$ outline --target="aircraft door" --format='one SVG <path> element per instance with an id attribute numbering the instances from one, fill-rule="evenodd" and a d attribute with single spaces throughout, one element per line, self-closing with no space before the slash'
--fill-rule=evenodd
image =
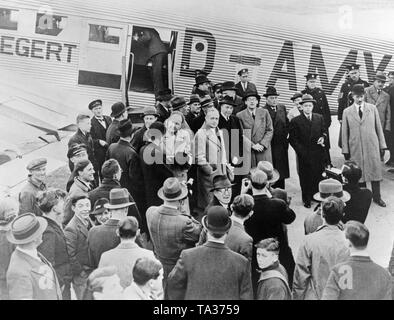
<path id="1" fill-rule="evenodd" d="M 128 85 L 129 91 L 148 94 L 151 96 L 157 97 L 158 92 L 166 88 L 173 89 L 173 70 L 175 57 L 178 32 L 163 28 L 151 28 L 139 26 L 132 26 L 132 37 L 128 73 Z"/>

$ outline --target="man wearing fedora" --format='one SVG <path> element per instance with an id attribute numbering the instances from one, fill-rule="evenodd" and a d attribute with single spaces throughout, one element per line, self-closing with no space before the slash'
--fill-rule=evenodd
<path id="1" fill-rule="evenodd" d="M 332 196 L 342 200 L 343 204 L 344 204 L 350 200 L 350 196 L 348 192 L 343 191 L 343 185 L 337 180 L 331 178 L 323 180 L 319 183 L 319 191 L 314 195 L 314 199 L 320 203 L 315 209 L 315 210 L 306 217 L 304 221 L 304 227 L 305 235 L 315 232 L 323 223 L 321 204 L 324 200 L 330 196 Z M 345 204 L 343 208 L 340 202 L 341 207 L 341 211 L 344 211 Z M 342 227 L 341 221 L 338 226 Z"/>
<path id="2" fill-rule="evenodd" d="M 173 97 L 171 89 L 166 88 L 168 89 L 161 90 L 157 98 L 158 104 L 157 102 L 156 109 L 158 114 L 158 118 L 157 121 L 164 123 L 164 122 L 170 115 L 171 114 L 170 101 Z"/>
<path id="3" fill-rule="evenodd" d="M 302 106 L 300 103 L 302 100 L 302 94 L 298 92 L 296 92 L 290 99 L 293 103 L 293 107 L 289 110 L 287 116 L 289 120 L 290 121 L 297 116 L 301 114 L 302 110 Z"/>
<path id="4" fill-rule="evenodd" d="M 121 175 L 120 182 L 121 186 L 127 189 L 136 203 L 138 214 L 138 219 L 140 214 L 146 211 L 146 202 L 144 190 L 144 181 L 140 163 L 139 155 L 130 143 L 132 139 L 135 130 L 130 120 L 126 119 L 119 122 L 119 128 L 120 138 L 118 142 L 110 145 L 107 154 L 107 158 L 111 158 L 117 160 L 121 168 Z M 144 227 L 144 231 L 146 231 Z"/>
<path id="5" fill-rule="evenodd" d="M 323 117 L 320 115 L 312 112 L 313 107 L 316 102 L 311 95 L 304 94 L 301 103 L 303 107 L 303 113 L 296 117 L 290 122 L 289 129 L 289 142 L 294 149 L 298 158 L 299 172 L 299 177 L 302 194 L 302 200 L 306 208 L 310 208 L 312 197 L 318 190 L 318 184 L 322 178 L 322 174 L 327 161 L 325 147 L 327 136 L 327 132 Z"/>
<path id="6" fill-rule="evenodd" d="M 195 77 L 195 85 L 194 83 L 195 89 L 193 93 L 198 95 L 200 98 L 200 99 L 207 95 L 211 96 L 210 95 L 210 81 L 207 77 L 206 75 L 199 75 Z"/>
<path id="7" fill-rule="evenodd" d="M 105 156 L 107 149 L 108 145 L 106 141 L 106 133 L 108 128 L 112 122 L 112 120 L 109 116 L 103 115 L 103 111 L 102 100 L 98 99 L 91 102 L 88 106 L 89 110 L 93 113 L 93 117 L 91 119 L 91 127 L 90 132 L 93 140 L 94 152 L 97 162 L 97 169 L 101 179 L 102 179 L 101 172 L 101 167 L 105 160 Z"/>
<path id="8" fill-rule="evenodd" d="M 157 120 L 159 116 L 155 108 L 153 107 L 146 107 L 142 116 L 144 124 L 142 127 L 135 131 L 134 135 L 132 139 L 131 144 L 138 154 L 140 150 L 140 149 L 143 145 L 145 143 L 146 139 L 144 136 L 146 132 L 149 128 L 151 124 Z"/>
<path id="9" fill-rule="evenodd" d="M 280 249 L 279 259 L 281 263 L 285 268 L 289 277 L 290 284 L 291 283 L 294 270 L 294 260 L 293 255 L 288 243 L 287 235 L 282 225 L 285 224 L 290 224 L 294 221 L 296 217 L 295 213 L 284 200 L 274 198 L 268 190 L 268 177 L 262 170 L 255 168 L 250 172 L 250 179 L 243 181 L 248 184 L 244 187 L 242 193 L 246 193 L 248 189 L 252 189 L 254 201 L 253 215 L 249 219 L 245 221 L 245 230 L 253 239 L 254 244 L 258 243 L 260 240 L 268 238 L 275 238 L 279 241 Z M 253 249 L 252 272 L 253 283 L 257 284 L 258 275 L 256 272 L 257 265 L 256 254 L 256 250 Z"/>
<path id="10" fill-rule="evenodd" d="M 233 109 L 233 115 L 235 115 L 239 112 L 245 109 L 245 106 L 243 98 L 242 98 L 236 94 L 237 90 L 236 86 L 235 86 L 234 82 L 230 81 L 226 81 L 222 83 L 222 87 L 221 88 L 223 97 L 228 96 L 235 104 L 234 108 Z"/>
<path id="11" fill-rule="evenodd" d="M 226 175 L 214 175 L 213 178 L 213 188 L 211 189 L 212 195 L 213 193 L 212 199 L 206 208 L 204 213 L 206 214 L 209 208 L 213 206 L 223 206 L 229 211 L 229 215 L 231 215 L 230 207 L 230 203 L 232 198 L 232 187 L 233 185 L 227 177 Z"/>
<path id="12" fill-rule="evenodd" d="M 300 93 L 307 94 L 311 95 L 316 102 L 312 111 L 312 113 L 316 113 L 322 115 L 326 126 L 327 132 L 327 137 L 325 146 L 328 165 L 332 166 L 331 165 L 330 148 L 329 128 L 331 125 L 331 115 L 330 110 L 325 92 L 320 88 L 317 87 L 317 80 L 318 74 L 314 73 L 309 73 L 305 75 L 306 81 L 306 85 L 305 89 Z"/>
<path id="13" fill-rule="evenodd" d="M 344 205 L 341 199 L 334 196 L 330 196 L 325 198 L 322 204 L 322 212 L 323 224 L 314 232 L 305 236 L 304 240 L 299 248 L 296 260 L 296 265 L 294 273 L 293 289 L 293 300 L 320 300 L 332 267 L 346 260 L 349 256 L 349 249 L 342 228 L 339 224 L 343 215 L 343 209 Z"/>
<path id="14" fill-rule="evenodd" d="M 99 182 L 99 168 L 96 156 L 94 152 L 94 142 L 90 133 L 91 129 L 91 122 L 89 114 L 81 113 L 77 115 L 76 122 L 78 128 L 76 133 L 69 139 L 68 146 L 69 149 L 76 144 L 82 144 L 86 146 L 86 150 L 88 155 L 88 158 L 92 164 L 94 169 L 95 169 L 94 178 L 95 185 L 97 186 Z M 75 170 L 74 169 L 74 163 L 69 160 L 69 166 L 71 171 Z"/>
<path id="15" fill-rule="evenodd" d="M 200 101 L 201 110 L 198 116 L 194 118 L 193 118 L 191 126 L 192 131 L 195 133 L 202 127 L 205 121 L 205 117 L 207 113 L 207 112 L 210 108 L 214 108 L 214 104 L 212 99 L 208 96 L 204 96 Z"/>
<path id="16" fill-rule="evenodd" d="M 190 107 L 186 102 L 185 98 L 182 96 L 174 96 L 170 101 L 170 105 L 172 109 L 172 111 L 178 111 L 182 113 L 185 117 L 190 111 Z"/>
<path id="17" fill-rule="evenodd" d="M 255 84 L 249 81 L 248 82 L 249 70 L 246 68 L 240 69 L 237 73 L 240 79 L 240 80 L 235 86 L 237 90 L 237 95 L 243 98 L 246 92 L 248 91 L 252 91 L 257 92 L 257 89 Z"/>
<path id="18" fill-rule="evenodd" d="M 264 107 L 269 113 L 272 119 L 273 131 L 273 136 L 271 142 L 272 164 L 280 172 L 280 178 L 273 187 L 277 187 L 285 189 L 285 179 L 289 177 L 288 147 L 288 141 L 289 121 L 288 119 L 285 105 L 278 103 L 278 94 L 275 87 L 270 86 L 266 88 L 266 93 L 263 95 L 266 99 L 266 103 Z"/>
<path id="19" fill-rule="evenodd" d="M 194 118 L 198 117 L 201 111 L 201 106 L 199 97 L 195 94 L 191 94 L 189 100 L 187 104 L 188 104 L 190 108 L 190 112 L 186 115 L 185 114 L 185 119 L 191 129 L 192 126 L 192 122 Z"/>
<path id="20" fill-rule="evenodd" d="M 119 244 L 120 240 L 117 234 L 118 223 L 127 216 L 129 207 L 135 203 L 130 202 L 129 192 L 124 188 L 115 188 L 110 191 L 109 199 L 109 203 L 105 204 L 104 208 L 108 209 L 110 214 L 110 219 L 104 224 L 99 226 L 95 226 L 89 230 L 87 241 L 88 247 L 89 266 L 93 269 L 97 269 L 102 253 L 114 248 Z"/>
<path id="21" fill-rule="evenodd" d="M 212 180 L 214 175 L 231 175 L 230 180 L 233 180 L 233 175 L 227 163 L 227 159 L 223 135 L 222 131 L 217 128 L 219 120 L 219 112 L 214 108 L 210 108 L 207 112 L 204 125 L 195 135 L 196 160 L 197 170 L 197 180 L 198 196 L 197 207 L 194 209 L 199 221 L 201 220 L 204 210 L 212 199 L 212 195 L 210 191 L 214 185 Z"/>
<path id="22" fill-rule="evenodd" d="M 45 181 L 47 176 L 46 177 L 46 172 L 47 158 L 37 158 L 39 159 L 34 159 L 29 162 L 26 168 L 29 172 L 27 181 L 25 185 L 20 192 L 18 197 L 19 201 L 19 214 L 31 212 L 41 217 L 42 213 L 38 206 L 36 199 L 37 196 L 40 191 L 45 191 L 47 188 Z"/>
<path id="23" fill-rule="evenodd" d="M 176 265 L 173 269 L 168 278 L 168 295 L 171 300 L 253 300 L 250 263 L 245 257 L 231 250 L 225 245 L 225 241 L 232 224 L 231 220 L 226 209 L 220 206 L 214 206 L 209 209 L 207 214 L 202 221 L 204 227 L 207 231 L 208 240 L 204 245 L 182 251 Z"/>
<path id="24" fill-rule="evenodd" d="M 106 141 L 108 145 L 109 145 L 118 141 L 120 136 L 118 128 L 119 128 L 120 121 L 127 119 L 128 119 L 128 114 L 127 109 L 123 102 L 115 102 L 111 107 L 111 116 L 113 119 L 112 123 L 111 123 L 107 129 L 106 134 Z"/>
<path id="25" fill-rule="evenodd" d="M 264 108 L 259 108 L 258 104 L 260 100 L 260 96 L 256 92 L 248 91 L 243 98 L 247 107 L 248 108 L 236 114 L 240 120 L 243 130 L 244 139 L 247 152 L 243 152 L 243 168 L 245 172 L 244 174 L 248 174 L 251 168 L 256 167 L 258 162 L 262 160 L 266 160 L 272 162 L 271 146 L 271 142 L 273 135 L 273 124 L 268 111 Z"/>
<path id="26" fill-rule="evenodd" d="M 365 91 L 363 86 L 358 84 L 352 87 L 352 95 L 354 99 L 354 103 L 349 107 L 344 110 L 342 124 L 342 152 L 346 160 L 352 160 L 362 169 L 362 176 L 360 180 L 362 186 L 366 186 L 366 182 L 371 182 L 373 197 L 373 201 L 382 207 L 386 206 L 385 202 L 382 200 L 380 190 L 380 181 L 383 180 L 381 158 L 384 158 L 385 149 L 387 148 L 381 123 L 378 109 L 373 105 L 364 101 Z"/>
<path id="27" fill-rule="evenodd" d="M 378 110 L 381 126 L 383 130 L 386 142 L 387 143 L 391 129 L 391 116 L 390 99 L 390 95 L 386 92 L 383 89 L 385 82 L 387 81 L 384 73 L 379 70 L 375 76 L 373 84 L 365 89 L 365 102 L 375 105 Z"/>
<path id="28" fill-rule="evenodd" d="M 66 236 L 67 249 L 70 258 L 72 275 L 72 284 L 77 300 L 82 300 L 83 294 L 86 287 L 86 282 L 91 270 L 89 266 L 88 251 L 88 244 L 87 239 L 88 235 L 88 231 L 91 227 L 89 216 L 91 209 L 90 201 L 87 195 L 77 195 L 71 199 L 72 207 L 74 214 L 70 221 L 68 223 L 64 230 L 65 238 Z"/>
<path id="29" fill-rule="evenodd" d="M 33 213 L 27 213 L 19 216 L 12 222 L 11 227 L 7 234 L 7 240 L 16 245 L 16 249 L 12 254 L 7 274 L 7 284 L 9 292 L 9 298 L 12 300 L 62 300 L 62 295 L 58 279 L 56 273 L 51 264 L 42 254 L 37 251 L 37 247 L 42 243 L 42 235 L 47 227 L 47 222 L 44 218 L 35 216 Z"/>
<path id="30" fill-rule="evenodd" d="M 200 223 L 182 210 L 183 205 L 188 193 L 187 187 L 179 182 L 177 178 L 172 177 L 165 180 L 163 185 L 157 193 L 164 203 L 160 206 L 152 206 L 146 211 L 147 222 L 152 241 L 155 254 L 162 264 L 164 269 L 164 285 L 165 297 L 167 297 L 167 292 L 166 288 L 167 282 L 167 277 L 175 265 L 183 249 L 194 247 L 198 240 L 201 232 L 201 227 Z"/>

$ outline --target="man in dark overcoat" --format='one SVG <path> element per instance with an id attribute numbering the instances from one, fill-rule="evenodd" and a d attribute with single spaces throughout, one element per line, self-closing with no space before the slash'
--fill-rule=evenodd
<path id="1" fill-rule="evenodd" d="M 142 118 L 143 118 L 144 125 L 135 132 L 132 139 L 131 144 L 136 151 L 138 154 L 140 149 L 144 144 L 144 136 L 146 132 L 149 128 L 152 123 L 156 121 L 157 121 L 159 115 L 154 107 L 146 107 L 144 111 Z"/>
<path id="2" fill-rule="evenodd" d="M 278 94 L 275 88 L 270 86 L 271 87 L 267 87 L 266 93 L 262 96 L 266 97 L 266 104 L 264 107 L 269 113 L 271 117 L 273 126 L 273 137 L 271 141 L 272 163 L 274 167 L 280 172 L 280 179 L 271 187 L 285 189 L 285 179 L 289 177 L 288 147 L 288 141 L 287 139 L 288 135 L 289 121 L 287 117 L 286 109 L 285 105 L 278 103 Z"/>
<path id="3" fill-rule="evenodd" d="M 118 129 L 120 121 L 121 121 L 128 118 L 127 109 L 125 105 L 121 102 L 115 102 L 111 107 L 111 115 L 114 119 L 110 125 L 109 126 L 106 133 L 106 141 L 108 145 L 109 145 L 118 141 L 119 139 L 119 131 Z"/>
<path id="4" fill-rule="evenodd" d="M 91 119 L 91 126 L 90 133 L 93 140 L 94 154 L 97 161 L 97 165 L 98 173 L 102 180 L 101 171 L 101 167 L 105 160 L 106 150 L 107 152 L 108 145 L 106 141 L 106 133 L 108 128 L 112 122 L 112 120 L 109 116 L 103 115 L 102 100 L 97 99 L 91 102 L 88 107 L 92 112 L 93 116 Z"/>
<path id="5" fill-rule="evenodd" d="M 325 146 L 327 157 L 327 164 L 331 166 L 331 159 L 329 151 L 330 147 L 329 130 L 331 123 L 331 115 L 330 110 L 325 92 L 320 88 L 316 86 L 318 74 L 314 73 L 309 73 L 305 75 L 306 81 L 306 85 L 305 89 L 300 93 L 304 94 L 308 94 L 312 96 L 316 103 L 311 113 L 317 113 L 323 116 L 324 120 L 327 130 L 327 142 Z"/>
<path id="6" fill-rule="evenodd" d="M 302 199 L 306 208 L 310 208 L 313 195 L 318 191 L 318 185 L 321 179 L 324 168 L 325 158 L 325 151 L 324 147 L 327 135 L 323 117 L 318 114 L 312 113 L 312 109 L 316 101 L 309 95 L 304 95 L 301 103 L 303 107 L 303 113 L 291 120 L 289 128 L 289 140 L 297 155 L 299 160 L 299 175 L 302 194 Z"/>

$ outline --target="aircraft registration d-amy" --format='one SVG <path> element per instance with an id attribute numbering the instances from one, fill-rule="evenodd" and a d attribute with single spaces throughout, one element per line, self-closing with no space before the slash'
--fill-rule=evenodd
<path id="1" fill-rule="evenodd" d="M 107 113 L 115 101 L 126 101 L 135 112 L 142 112 L 145 107 L 154 105 L 153 82 L 151 76 L 152 67 L 145 48 L 137 43 L 133 34 L 148 28 L 157 32 L 167 51 L 167 58 L 163 68 L 165 85 L 173 89 L 174 93 L 188 97 L 193 86 L 196 68 L 206 71 L 210 80 L 216 83 L 229 80 L 238 82 L 237 73 L 241 68 L 248 68 L 251 81 L 255 83 L 260 94 L 264 93 L 267 85 L 274 85 L 279 93 L 281 103 L 290 104 L 290 97 L 305 86 L 304 74 L 316 71 L 319 75 L 320 87 L 326 92 L 331 110 L 336 113 L 339 89 L 345 78 L 347 65 L 358 62 L 361 66 L 361 77 L 365 80 L 372 82 L 376 71 L 394 71 L 392 55 L 394 40 L 366 26 L 371 21 L 359 16 L 353 16 L 353 26 L 348 29 L 341 29 L 337 22 L 341 17 L 336 14 L 322 16 L 287 12 L 277 13 L 242 5 L 242 1 L 197 1 L 117 0 L 113 1 L 77 0 L 48 0 L 44 1 L 24 0 L 2 1 L 0 3 L 0 69 L 2 74 L 0 93 L 2 113 L 13 119 L 18 119 L 47 133 L 54 134 L 72 124 L 78 112 L 87 110 L 88 103 L 95 99 L 102 99 Z"/>

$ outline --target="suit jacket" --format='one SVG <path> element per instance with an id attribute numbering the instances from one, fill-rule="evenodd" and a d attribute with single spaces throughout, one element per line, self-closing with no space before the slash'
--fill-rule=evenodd
<path id="1" fill-rule="evenodd" d="M 165 180 L 170 177 L 173 177 L 173 173 L 169 167 L 165 163 L 165 156 L 162 150 L 158 147 L 152 143 L 146 143 L 140 150 L 140 163 L 142 171 L 145 188 L 146 207 L 162 205 L 163 201 L 157 196 L 157 191 L 162 187 Z"/>
<path id="2" fill-rule="evenodd" d="M 107 146 L 104 146 L 104 147 L 100 145 L 99 140 L 107 141 L 106 140 L 106 134 L 107 130 L 112 122 L 112 119 L 108 116 L 103 115 L 105 116 L 103 116 L 106 127 L 106 128 L 103 127 L 96 117 L 92 117 L 91 120 L 91 129 L 90 131 L 92 139 L 93 139 L 94 153 L 98 163 L 98 168 L 101 169 L 101 167 L 105 160 L 106 150 L 107 152 Z"/>
<path id="3" fill-rule="evenodd" d="M 65 200 L 63 224 L 66 226 L 74 215 L 74 211 L 72 209 L 72 199 L 77 196 L 83 195 L 87 196 L 89 191 L 91 190 L 90 186 L 89 186 L 82 182 L 81 181 L 77 176 L 75 179 L 74 177 L 74 182 L 71 187 L 69 192 Z"/>
<path id="4" fill-rule="evenodd" d="M 253 300 L 250 263 L 246 258 L 239 254 L 232 251 L 223 244 L 212 242 L 208 242 L 202 246 L 182 251 L 179 259 L 168 279 L 168 295 L 171 300 Z"/>
<path id="5" fill-rule="evenodd" d="M 191 120 L 191 124 L 189 125 L 192 131 L 195 133 L 202 127 L 205 121 L 205 115 L 203 111 L 201 111 L 199 115 L 197 117 L 193 117 Z"/>
<path id="6" fill-rule="evenodd" d="M 236 221 L 232 221 L 232 225 L 229 231 L 225 241 L 226 246 L 235 252 L 239 253 L 245 257 L 250 261 L 252 260 L 253 238 L 245 231 L 244 225 Z"/>
<path id="7" fill-rule="evenodd" d="M 366 188 L 361 188 L 357 185 L 354 186 L 347 184 L 343 186 L 343 190 L 347 191 L 351 196 L 350 200 L 346 204 L 344 211 L 344 215 L 342 221 L 345 223 L 350 220 L 355 220 L 364 223 L 367 217 L 368 213 L 372 200 L 372 191 Z"/>
<path id="8" fill-rule="evenodd" d="M 88 257 L 89 265 L 92 269 L 96 269 L 98 267 L 101 256 L 103 252 L 107 251 L 116 247 L 120 243 L 120 239 L 116 232 L 118 226 L 119 220 L 109 219 L 103 225 L 95 226 L 89 230 L 87 241 L 88 247 Z"/>
<path id="9" fill-rule="evenodd" d="M 48 223 L 47 227 L 43 234 L 43 241 L 37 249 L 52 265 L 56 272 L 59 282 L 60 286 L 63 286 L 66 282 L 70 282 L 72 278 L 70 257 L 69 256 L 67 248 L 67 244 L 65 235 L 60 226 L 54 221 L 48 217 L 44 216 Z"/>
<path id="10" fill-rule="evenodd" d="M 88 227 L 82 222 L 80 218 L 75 215 L 73 217 L 67 225 L 64 232 L 66 238 L 67 248 L 70 258 L 72 272 L 73 276 L 79 276 L 82 271 L 89 271 L 88 246 L 87 238 L 88 236 Z"/>
<path id="11" fill-rule="evenodd" d="M 248 80 L 246 89 L 245 91 L 242 85 L 241 81 L 240 81 L 234 86 L 238 89 L 237 90 L 236 94 L 242 98 L 245 96 L 246 92 L 250 91 L 255 92 L 257 92 L 257 89 L 255 84 L 251 82 L 249 82 Z"/>
<path id="12" fill-rule="evenodd" d="M 110 125 L 107 129 L 106 134 L 106 141 L 108 145 L 118 142 L 119 138 L 120 138 L 119 127 L 120 121 L 115 119 L 114 119 Z"/>
<path id="13" fill-rule="evenodd" d="M 380 95 L 374 85 L 373 85 L 365 89 L 365 101 L 371 104 L 375 105 L 378 110 L 380 120 L 382 129 L 386 131 L 391 131 L 391 113 L 390 100 L 390 96 L 386 91 L 381 90 Z"/>
<path id="14" fill-rule="evenodd" d="M 279 171 L 280 175 L 280 179 L 284 179 L 289 177 L 288 145 L 289 121 L 287 117 L 286 108 L 284 104 L 278 104 L 276 108 L 276 113 L 267 103 L 264 107 L 269 113 L 271 117 L 273 125 L 273 136 L 271 141 L 272 163 L 275 169 Z"/>
<path id="15" fill-rule="evenodd" d="M 255 121 L 253 118 L 249 110 L 245 109 L 235 115 L 240 119 L 243 130 L 245 143 L 248 151 L 244 156 L 244 160 L 246 162 L 249 173 L 251 167 L 256 167 L 258 162 L 264 160 L 272 162 L 271 146 L 271 142 L 274 132 L 272 120 L 267 110 L 261 107 L 257 107 L 255 111 Z M 251 148 L 252 144 L 258 143 L 264 146 L 265 150 L 262 152 L 257 152 Z"/>
<path id="16" fill-rule="evenodd" d="M 130 143 L 124 140 L 120 139 L 117 143 L 114 143 L 109 146 L 107 154 L 107 159 L 111 158 L 117 160 L 122 170 L 121 178 L 120 183 L 122 187 L 127 188 L 133 198 L 136 202 L 138 209 L 143 213 L 146 209 L 144 188 L 144 181 L 140 163 L 140 159 L 138 154 L 134 148 L 132 147 Z"/>
<path id="17" fill-rule="evenodd" d="M 160 103 L 159 103 L 156 108 L 159 115 L 157 121 L 164 123 L 165 120 L 170 117 L 171 112 L 168 107 L 167 109 Z"/>
<path id="18" fill-rule="evenodd" d="M 118 246 L 102 253 L 99 263 L 98 267 L 100 268 L 108 266 L 115 266 L 117 270 L 117 273 L 120 279 L 120 283 L 124 289 L 125 288 L 131 285 L 133 278 L 132 274 L 135 263 L 138 259 L 144 257 L 148 258 L 155 259 L 153 251 L 145 249 L 140 247 L 135 243 L 120 243 Z"/>
<path id="19" fill-rule="evenodd" d="M 329 128 L 331 124 L 331 114 L 327 98 L 325 92 L 321 89 L 319 88 L 315 88 L 312 90 L 307 87 L 300 93 L 304 94 L 310 94 L 316 102 L 312 110 L 312 113 L 317 113 L 323 116 L 324 122 L 327 128 Z"/>
<path id="20" fill-rule="evenodd" d="M 392 300 L 392 280 L 391 276 L 387 270 L 373 262 L 370 257 L 364 256 L 351 256 L 348 260 L 333 267 L 328 278 L 327 283 L 323 291 L 322 300 Z"/>
<path id="21" fill-rule="evenodd" d="M 351 93 L 352 89 L 355 84 L 361 84 L 365 87 L 363 88 L 367 88 L 370 86 L 368 82 L 363 80 L 360 77 L 359 80 L 355 82 L 354 82 L 350 79 L 348 79 L 342 84 L 339 95 L 338 100 L 338 120 L 342 120 L 343 113 L 346 108 L 350 106 L 354 103 L 354 100 Z"/>
<path id="22" fill-rule="evenodd" d="M 164 265 L 168 265 L 172 268 L 176 263 L 182 250 L 193 247 L 198 240 L 202 227 L 200 223 L 190 216 L 185 214 L 181 214 L 178 210 L 166 207 L 163 205 L 158 207 L 153 206 L 148 209 L 146 213 L 147 221 L 149 230 L 153 244 L 155 254 L 162 263 Z"/>
<path id="23" fill-rule="evenodd" d="M 192 126 L 193 120 L 197 117 L 199 116 L 197 114 L 197 116 L 192 113 L 193 112 L 189 112 L 185 117 L 185 120 L 189 126 L 191 130 L 195 133 L 199 128 L 198 128 L 194 131 Z"/>
<path id="24" fill-rule="evenodd" d="M 38 206 L 36 199 L 37 196 L 40 191 L 44 191 L 48 188 L 44 182 L 39 184 L 33 181 L 30 176 L 29 176 L 25 186 L 21 190 L 18 197 L 19 201 L 19 214 L 27 213 L 29 212 L 33 213 L 38 216 L 42 216 L 42 212 Z"/>
<path id="25" fill-rule="evenodd" d="M 79 128 L 76 133 L 70 138 L 68 144 L 68 146 L 69 150 L 71 146 L 75 144 L 82 144 L 86 145 L 87 149 L 88 158 L 91 162 L 94 167 L 95 171 L 99 170 L 98 165 L 94 151 L 94 144 L 93 139 L 90 132 L 86 133 L 86 135 L 82 133 L 82 132 Z M 72 165 L 71 172 L 73 169 L 73 163 L 71 163 L 71 167 Z"/>
<path id="26" fill-rule="evenodd" d="M 132 147 L 135 149 L 138 154 L 141 148 L 144 144 L 144 136 L 147 130 L 147 128 L 144 124 L 142 127 L 137 130 L 134 134 L 133 138 L 130 143 L 131 143 Z"/>
<path id="27" fill-rule="evenodd" d="M 9 268 L 7 272 L 7 281 L 9 292 L 9 296 L 11 300 L 33 299 L 34 300 L 62 300 L 62 294 L 56 274 L 50 263 L 42 254 L 38 253 L 38 255 L 41 260 L 36 259 L 16 248 L 11 257 Z"/>
<path id="28" fill-rule="evenodd" d="M 242 126 L 240 120 L 235 116 L 231 114 L 227 121 L 224 116 L 220 112 L 218 128 L 222 130 L 225 144 L 226 148 L 226 154 L 228 158 L 229 163 L 232 163 L 233 158 L 237 157 L 240 161 L 243 154 L 243 133 Z M 240 165 L 240 163 L 237 164 Z"/>

